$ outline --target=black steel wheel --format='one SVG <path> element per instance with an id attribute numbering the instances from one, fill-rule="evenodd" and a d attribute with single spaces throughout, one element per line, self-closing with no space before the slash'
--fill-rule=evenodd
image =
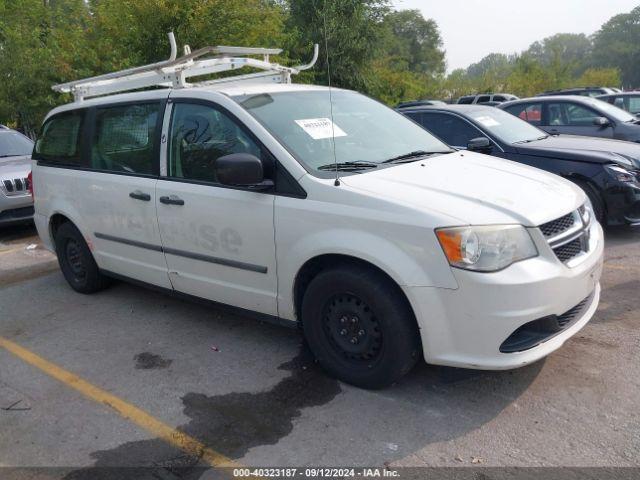
<path id="1" fill-rule="evenodd" d="M 109 283 L 109 279 L 101 273 L 80 231 L 72 224 L 67 222 L 60 225 L 55 235 L 55 239 L 56 251 L 60 268 L 66 280 L 73 289 L 81 293 L 92 293 L 100 290 L 106 287 Z"/>
<path id="2" fill-rule="evenodd" d="M 395 382 L 410 370 L 420 357 L 421 343 L 414 315 L 401 289 L 385 275 L 373 268 L 357 264 L 348 264 L 344 266 L 325 269 L 312 279 L 305 292 L 301 307 L 303 331 L 308 344 L 321 366 L 331 375 L 348 383 L 365 388 L 382 388 Z"/>

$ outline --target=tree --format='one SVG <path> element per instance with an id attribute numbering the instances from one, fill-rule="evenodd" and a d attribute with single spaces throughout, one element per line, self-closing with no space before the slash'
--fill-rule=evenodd
<path id="1" fill-rule="evenodd" d="M 438 27 L 434 20 L 424 18 L 419 10 L 403 10 L 401 11 L 391 11 L 384 17 L 383 26 L 386 30 L 386 39 L 384 48 L 386 55 L 393 58 L 399 67 L 403 67 L 412 72 L 423 73 L 433 77 L 444 74 L 445 68 L 445 53 L 442 47 L 442 41 Z"/>
<path id="2" fill-rule="evenodd" d="M 592 50 L 592 42 L 586 35 L 582 34 L 561 33 L 533 43 L 526 52 L 527 55 L 541 63 L 543 66 L 554 69 L 556 78 L 566 77 L 569 78 L 579 76 L 588 68 Z"/>
<path id="3" fill-rule="evenodd" d="M 586 86 L 619 86 L 621 83 L 621 74 L 619 70 L 615 68 L 591 68 L 586 70 L 578 80 L 578 84 Z"/>
<path id="4" fill-rule="evenodd" d="M 90 56 L 85 48 L 85 28 L 90 19 L 85 3 L 81 0 L 59 0 L 48 2 L 40 0 L 13 0 L 0 3 L 0 121 L 8 123 L 34 138 L 44 113 L 60 102 L 59 96 L 51 90 L 51 85 L 65 80 L 76 72 L 87 74 L 91 73 Z"/>
<path id="5" fill-rule="evenodd" d="M 327 51 L 329 59 L 331 78 L 332 83 L 337 86 L 364 91 L 368 91 L 369 81 L 368 70 L 379 48 L 379 40 L 383 31 L 382 23 L 384 17 L 389 11 L 388 0 L 289 0 L 287 28 L 292 34 L 289 54 L 300 61 L 306 59 L 313 43 L 319 43 L 321 52 L 315 68 L 310 74 L 315 82 L 327 84 Z"/>
<path id="6" fill-rule="evenodd" d="M 615 16 L 606 23 L 602 27 L 593 37 L 594 46 L 593 59 L 596 66 L 615 68 L 620 70 L 624 87 L 629 88 L 640 87 L 640 5 L 629 13 Z"/>

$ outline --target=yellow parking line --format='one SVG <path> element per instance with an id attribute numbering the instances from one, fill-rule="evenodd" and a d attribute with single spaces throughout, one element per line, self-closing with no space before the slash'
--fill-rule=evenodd
<path id="1" fill-rule="evenodd" d="M 143 410 L 91 384 L 74 374 L 50 362 L 9 340 L 0 336 L 0 346 L 22 360 L 79 392 L 90 399 L 110 407 L 120 415 L 174 446 L 191 455 L 201 457 L 204 462 L 216 467 L 242 467 L 238 463 L 211 449 L 192 437 L 169 426 Z"/>

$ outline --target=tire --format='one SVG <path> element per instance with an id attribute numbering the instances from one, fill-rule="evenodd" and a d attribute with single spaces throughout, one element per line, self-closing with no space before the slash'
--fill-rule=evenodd
<path id="1" fill-rule="evenodd" d="M 101 290 L 108 286 L 110 280 L 101 273 L 85 240 L 80 232 L 72 223 L 67 222 L 60 225 L 56 233 L 55 238 L 56 253 L 59 265 L 65 278 L 69 284 L 75 291 L 85 294 L 93 293 Z"/>
<path id="2" fill-rule="evenodd" d="M 421 345 L 418 328 L 412 311 L 400 289 L 384 275 L 372 269 L 355 265 L 330 268 L 319 273 L 308 285 L 302 304 L 302 322 L 305 339 L 320 365 L 333 377 L 356 386 L 369 389 L 379 389 L 391 385 L 411 370 L 421 356 Z"/>
<path id="3" fill-rule="evenodd" d="M 606 226 L 606 210 L 602 198 L 597 190 L 590 184 L 584 181 L 578 180 L 572 181 L 583 190 L 591 202 L 593 208 L 594 214 L 599 223 Z"/>

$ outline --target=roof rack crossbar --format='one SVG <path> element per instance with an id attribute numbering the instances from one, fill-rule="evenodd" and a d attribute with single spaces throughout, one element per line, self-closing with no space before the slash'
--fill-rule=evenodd
<path id="1" fill-rule="evenodd" d="M 224 46 L 209 46 L 191 52 L 188 46 L 185 46 L 185 55 L 176 59 L 177 47 L 174 35 L 170 32 L 171 53 L 168 60 L 56 85 L 52 87 L 54 91 L 73 94 L 76 102 L 87 98 L 154 86 L 181 88 L 192 86 L 186 80 L 192 77 L 207 75 L 249 67 L 264 71 L 253 74 L 234 76 L 201 83 L 196 85 L 207 85 L 237 81 L 248 82 L 290 83 L 291 76 L 312 67 L 318 59 L 318 44 L 314 45 L 314 54 L 310 63 L 294 67 L 286 67 L 269 61 L 269 56 L 282 53 L 281 49 Z M 236 56 L 234 55 L 262 55 L 263 59 Z M 207 55 L 216 55 L 212 57 L 202 58 Z"/>

